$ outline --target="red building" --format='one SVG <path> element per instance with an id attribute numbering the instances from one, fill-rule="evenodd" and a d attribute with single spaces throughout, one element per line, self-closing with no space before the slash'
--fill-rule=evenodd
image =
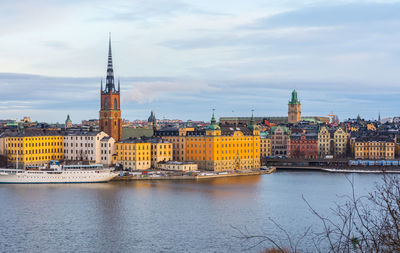
<path id="1" fill-rule="evenodd" d="M 118 89 L 115 89 L 114 78 L 111 49 L 111 37 L 109 43 L 108 62 L 107 69 L 106 86 L 103 91 L 103 85 L 101 82 L 101 106 L 99 118 L 100 130 L 103 131 L 115 139 L 116 142 L 122 139 L 122 123 L 120 105 L 120 84 L 118 81 Z"/>
<path id="2" fill-rule="evenodd" d="M 297 158 L 310 159 L 317 158 L 318 156 L 318 137 L 317 133 L 307 133 L 304 132 L 300 133 L 295 133 L 291 135 L 289 140 L 288 147 L 288 154 L 290 158 Z"/>

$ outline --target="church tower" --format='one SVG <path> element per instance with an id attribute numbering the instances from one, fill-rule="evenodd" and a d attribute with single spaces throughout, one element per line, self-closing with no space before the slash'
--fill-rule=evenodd
<path id="1" fill-rule="evenodd" d="M 293 89 L 291 101 L 289 101 L 288 106 L 288 123 L 294 124 L 298 123 L 301 119 L 301 104 L 297 96 L 297 91 Z"/>
<path id="2" fill-rule="evenodd" d="M 114 79 L 113 66 L 112 62 L 111 41 L 111 35 L 109 39 L 108 63 L 107 68 L 106 85 L 103 90 L 103 83 L 101 80 L 101 88 L 100 92 L 101 96 L 101 105 L 99 118 L 100 130 L 103 131 L 116 140 L 114 141 L 118 141 L 122 139 L 122 123 L 120 105 L 120 83 L 118 80 L 118 89 L 115 88 Z"/>

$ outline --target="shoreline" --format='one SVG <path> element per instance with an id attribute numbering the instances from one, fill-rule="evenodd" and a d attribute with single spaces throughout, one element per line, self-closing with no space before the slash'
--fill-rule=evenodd
<path id="1" fill-rule="evenodd" d="M 212 179 L 216 178 L 233 177 L 250 176 L 261 175 L 265 175 L 270 174 L 276 171 L 276 167 L 272 167 L 270 170 L 262 171 L 263 170 L 257 171 L 238 173 L 217 174 L 209 175 L 204 175 L 182 176 L 129 176 L 118 176 L 110 181 L 113 181 L 111 182 L 117 181 L 121 181 L 154 180 L 195 180 Z"/>
<path id="2" fill-rule="evenodd" d="M 314 167 L 294 167 L 296 166 L 291 167 L 287 166 L 283 167 L 277 166 L 277 170 L 288 170 L 295 171 L 293 170 L 304 171 L 318 171 L 330 173 L 347 173 L 368 174 L 385 174 L 383 173 L 392 174 L 400 174 L 400 169 L 394 169 L 396 170 L 381 168 L 382 169 L 372 168 L 365 169 L 359 168 L 334 168 Z"/>

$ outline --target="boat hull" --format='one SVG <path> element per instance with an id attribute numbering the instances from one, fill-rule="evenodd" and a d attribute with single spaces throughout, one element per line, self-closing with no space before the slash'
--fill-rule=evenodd
<path id="1" fill-rule="evenodd" d="M 6 175 L 2 173 L 0 176 L 0 184 L 61 184 L 94 183 L 104 183 L 108 182 L 112 179 L 118 175 L 118 174 L 108 170 L 102 171 L 68 171 L 58 172 L 36 171 L 27 171 L 23 173 L 10 174 Z"/>

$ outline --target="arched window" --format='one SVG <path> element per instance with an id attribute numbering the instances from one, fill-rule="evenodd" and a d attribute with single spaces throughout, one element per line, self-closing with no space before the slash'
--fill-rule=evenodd
<path id="1" fill-rule="evenodd" d="M 115 97 L 114 102 L 114 110 L 117 110 L 117 100 Z"/>
<path id="2" fill-rule="evenodd" d="M 108 109 L 108 100 L 109 99 L 105 98 L 104 103 L 104 109 Z"/>

